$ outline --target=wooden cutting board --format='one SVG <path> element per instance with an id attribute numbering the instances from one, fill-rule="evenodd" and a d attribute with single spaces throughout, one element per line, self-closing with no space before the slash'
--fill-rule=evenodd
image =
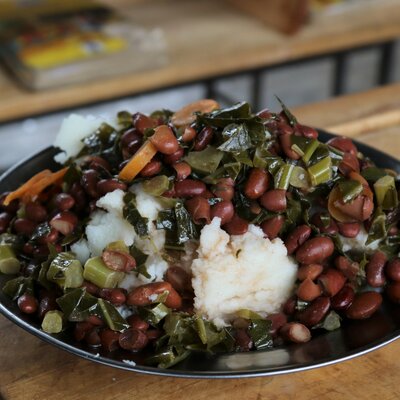
<path id="1" fill-rule="evenodd" d="M 115 369 L 90 362 L 67 353 L 43 342 L 19 328 L 0 315 L 0 395 L 6 400 L 95 400 L 127 400 L 138 399 L 177 400 L 181 399 L 202 400 L 216 399 L 243 400 L 282 400 L 286 399 L 327 400 L 400 400 L 399 372 L 400 368 L 400 340 L 371 353 L 343 363 L 304 372 L 281 376 L 247 379 L 219 380 L 202 380 L 153 377 Z M 351 126 L 358 139 L 400 158 L 400 121 L 390 114 L 389 121 L 382 122 L 382 111 L 400 109 L 400 85 L 395 85 L 361 94 L 349 96 L 322 103 L 299 108 L 294 111 L 300 121 L 322 127 L 337 126 L 345 131 L 347 126 Z M 372 117 L 377 116 L 374 123 L 362 124 L 364 116 Z"/>

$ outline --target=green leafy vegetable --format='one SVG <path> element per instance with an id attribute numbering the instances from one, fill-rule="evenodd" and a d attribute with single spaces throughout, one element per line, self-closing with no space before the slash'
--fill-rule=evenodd
<path id="1" fill-rule="evenodd" d="M 245 151 L 252 147 L 252 144 L 250 136 L 246 126 L 243 124 L 230 124 L 223 129 L 222 136 L 225 141 L 218 148 L 218 150 L 227 152 L 231 152 L 236 153 Z"/>
<path id="2" fill-rule="evenodd" d="M 48 222 L 43 222 L 36 227 L 30 239 L 33 242 L 37 241 L 42 238 L 46 237 L 51 231 L 51 228 Z"/>
<path id="3" fill-rule="evenodd" d="M 223 152 L 220 151 L 209 145 L 207 148 L 201 151 L 195 151 L 189 152 L 187 156 L 184 159 L 192 168 L 195 171 L 202 174 L 209 174 L 214 173 L 217 169 L 223 157 Z"/>
<path id="4" fill-rule="evenodd" d="M 389 210 L 395 208 L 398 204 L 398 197 L 394 177 L 389 175 L 385 175 L 377 180 L 374 184 L 374 189 L 378 205 L 382 207 L 383 210 Z"/>
<path id="5" fill-rule="evenodd" d="M 114 306 L 106 300 L 99 298 L 98 301 L 99 308 L 97 309 L 101 312 L 102 318 L 107 324 L 110 329 L 114 331 L 118 331 L 120 332 L 126 329 L 130 326 L 124 318 L 120 314 Z"/>
<path id="6" fill-rule="evenodd" d="M 332 331 L 340 328 L 341 324 L 341 317 L 334 311 L 330 311 L 323 321 L 317 325 L 316 325 L 312 328 L 315 328 L 313 329 L 320 328 L 324 329 L 328 331 Z"/>
<path id="7" fill-rule="evenodd" d="M 123 215 L 126 220 L 133 226 L 135 231 L 139 236 L 144 237 L 148 236 L 149 232 L 148 231 L 148 219 L 141 216 L 137 208 L 136 203 L 136 196 L 132 193 L 127 193 L 124 197 L 124 201 L 125 205 L 123 209 Z"/>
<path id="8" fill-rule="evenodd" d="M 329 156 L 324 158 L 312 166 L 308 167 L 308 171 L 310 178 L 312 186 L 317 186 L 323 183 L 329 182 L 332 178 L 332 161 Z"/>
<path id="9" fill-rule="evenodd" d="M 146 267 L 145 264 L 148 258 L 148 255 L 144 253 L 135 246 L 133 245 L 129 248 L 129 252 L 131 256 L 133 256 L 136 262 L 136 266 L 135 270 L 140 274 L 149 279 L 151 278 L 151 276 L 148 272 Z"/>
<path id="10" fill-rule="evenodd" d="M 291 126 L 293 126 L 297 123 L 297 119 L 295 117 L 289 110 L 285 104 L 283 102 L 278 96 L 275 96 L 278 101 L 280 104 L 285 115 L 289 122 Z"/>
<path id="11" fill-rule="evenodd" d="M 387 235 L 386 220 L 386 216 L 385 214 L 380 207 L 377 207 L 374 213 L 371 226 L 369 230 L 368 237 L 366 242 L 366 246 L 367 245 L 374 242 L 377 240 L 381 240 L 385 239 Z"/>
<path id="12" fill-rule="evenodd" d="M 340 191 L 342 195 L 342 199 L 344 203 L 348 203 L 355 199 L 358 195 L 362 193 L 363 189 L 363 188 L 362 184 L 358 181 L 349 179 L 345 179 L 341 180 L 337 183 Z"/>
<path id="13" fill-rule="evenodd" d="M 369 167 L 367 168 L 366 168 L 361 171 L 361 175 L 368 181 L 371 182 L 375 182 L 379 180 L 381 178 L 387 175 L 387 173 L 384 169 L 375 167 Z"/>
<path id="14" fill-rule="evenodd" d="M 171 310 L 162 303 L 159 303 L 154 305 L 146 307 L 139 307 L 138 309 L 138 313 L 141 318 L 153 326 L 155 326 L 169 314 Z"/>
<path id="15" fill-rule="evenodd" d="M 117 113 L 117 120 L 119 125 L 125 128 L 128 128 L 132 126 L 132 115 L 130 112 L 126 111 L 121 111 Z"/>
<path id="16" fill-rule="evenodd" d="M 172 183 L 168 178 L 167 176 L 163 175 L 159 175 L 147 180 L 142 181 L 142 187 L 144 191 L 145 192 L 153 196 L 159 196 L 161 195 L 168 190 L 171 189 Z"/>
<path id="17" fill-rule="evenodd" d="M 50 265 L 47 271 L 46 276 L 48 280 L 58 284 L 61 287 L 65 289 L 68 288 L 76 288 L 81 286 L 83 282 L 83 269 L 81 263 L 75 258 L 73 254 L 65 252 L 61 252 L 53 260 Z"/>
<path id="18" fill-rule="evenodd" d="M 252 319 L 248 332 L 253 342 L 255 348 L 258 350 L 269 348 L 273 346 L 272 338 L 270 333 L 272 322 L 266 319 Z"/>
<path id="19" fill-rule="evenodd" d="M 13 300 L 17 299 L 25 293 L 33 294 L 33 282 L 32 278 L 24 277 L 21 276 L 8 281 L 3 287 L 3 293 L 5 294 Z"/>

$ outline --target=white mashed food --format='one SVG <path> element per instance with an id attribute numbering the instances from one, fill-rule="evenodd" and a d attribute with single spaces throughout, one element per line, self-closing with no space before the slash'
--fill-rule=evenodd
<path id="1" fill-rule="evenodd" d="M 239 309 L 248 309 L 263 315 L 276 312 L 292 293 L 297 274 L 297 265 L 287 254 L 287 250 L 280 238 L 271 241 L 265 238 L 260 228 L 250 225 L 248 232 L 242 235 L 230 236 L 220 228 L 220 218 L 214 218 L 211 224 L 204 227 L 201 232 L 198 256 L 192 263 L 192 282 L 195 294 L 194 304 L 197 312 L 213 322 L 220 327 L 226 325 Z"/>
<path id="2" fill-rule="evenodd" d="M 63 151 L 54 157 L 56 162 L 63 163 L 71 157 L 76 156 L 83 147 L 82 139 L 94 132 L 99 127 L 103 121 L 100 119 L 93 116 L 81 116 L 76 114 L 72 114 L 64 119 L 62 123 L 58 134 L 53 145 L 59 148 Z"/>
<path id="3" fill-rule="evenodd" d="M 340 237 L 342 244 L 342 248 L 343 252 L 347 252 L 351 250 L 370 253 L 378 249 L 379 244 L 379 240 L 373 242 L 366 246 L 367 237 L 368 239 L 368 234 L 363 226 L 362 226 L 360 231 L 355 238 L 347 238 L 340 235 Z"/>

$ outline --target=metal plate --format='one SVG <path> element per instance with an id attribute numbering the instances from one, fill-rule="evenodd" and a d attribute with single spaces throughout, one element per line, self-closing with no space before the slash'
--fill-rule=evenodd
<path id="1" fill-rule="evenodd" d="M 300 371 L 323 366 L 350 359 L 378 348 L 400 337 L 400 307 L 385 301 L 380 310 L 369 319 L 361 321 L 345 321 L 340 330 L 318 334 L 309 342 L 305 344 L 280 346 L 269 350 L 244 353 L 235 353 L 211 355 L 201 354 L 194 354 L 173 368 L 165 370 L 141 365 L 144 356 L 121 351 L 109 353 L 83 346 L 64 333 L 57 335 L 49 335 L 40 330 L 40 326 L 33 318 L 20 312 L 16 304 L 4 295 L 0 290 L 0 312 L 13 322 L 34 335 L 64 350 L 87 359 L 110 366 L 147 374 L 181 377 L 202 378 L 230 378 L 264 376 Z M 49 148 L 24 161 L 8 171 L 0 178 L 0 192 L 14 189 L 37 172 L 45 168 L 58 168 L 52 160 L 57 151 L 53 148 Z M 400 162 L 390 156 L 363 144 L 357 143 L 358 149 L 373 160 L 378 166 L 390 168 L 400 172 Z M 324 142 L 334 136 L 321 131 L 320 137 Z M 0 279 L 0 289 L 10 277 L 3 275 Z M 126 362 L 126 360 L 134 361 L 136 365 Z"/>

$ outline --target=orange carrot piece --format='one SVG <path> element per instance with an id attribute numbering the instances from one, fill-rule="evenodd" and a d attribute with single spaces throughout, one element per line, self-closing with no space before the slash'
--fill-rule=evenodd
<path id="1" fill-rule="evenodd" d="M 151 160 L 157 152 L 156 148 L 148 139 L 139 149 L 134 155 L 125 167 L 120 171 L 119 176 L 120 179 L 126 181 L 132 181 L 139 173 Z"/>
<path id="2" fill-rule="evenodd" d="M 42 178 L 42 179 L 33 184 L 28 191 L 26 191 L 22 197 L 23 201 L 26 202 L 33 200 L 45 189 L 50 185 L 59 183 L 61 181 L 68 169 L 68 166 L 62 169 Z"/>
<path id="3" fill-rule="evenodd" d="M 4 201 L 4 205 L 6 206 L 10 204 L 13 200 L 20 198 L 35 184 L 45 177 L 50 175 L 52 174 L 50 170 L 46 169 L 38 173 L 31 178 L 17 189 L 7 195 Z"/>

